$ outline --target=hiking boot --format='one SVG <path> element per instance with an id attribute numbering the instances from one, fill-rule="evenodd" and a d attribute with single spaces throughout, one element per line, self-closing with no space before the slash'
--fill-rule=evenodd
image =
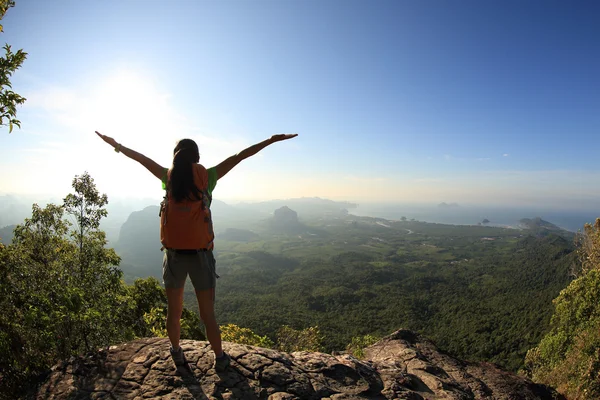
<path id="1" fill-rule="evenodd" d="M 230 356 L 226 353 L 224 351 L 222 357 L 215 357 L 215 369 L 217 372 L 221 372 L 225 371 L 230 364 L 231 360 Z"/>
<path id="2" fill-rule="evenodd" d="M 176 367 L 183 366 L 185 366 L 187 363 L 182 347 L 180 347 L 176 352 L 171 346 L 170 353 L 172 358 L 174 362 Z"/>

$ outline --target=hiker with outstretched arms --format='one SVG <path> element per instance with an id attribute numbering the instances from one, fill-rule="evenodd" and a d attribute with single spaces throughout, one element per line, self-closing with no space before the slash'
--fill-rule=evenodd
<path id="1" fill-rule="evenodd" d="M 176 145 L 173 152 L 173 162 L 170 168 L 163 167 L 147 157 L 118 143 L 114 139 L 96 131 L 97 135 L 119 152 L 141 164 L 163 183 L 166 194 L 161 206 L 160 217 L 160 237 L 164 252 L 163 263 L 163 281 L 165 286 L 168 304 L 167 321 L 166 327 L 171 345 L 171 355 L 176 366 L 188 365 L 183 350 L 179 345 L 180 337 L 180 320 L 183 308 L 184 283 L 189 275 L 195 290 L 201 319 L 204 323 L 208 340 L 215 355 L 215 370 L 222 371 L 230 364 L 230 358 L 222 349 L 221 337 L 214 310 L 214 304 L 216 280 L 215 261 L 213 254 L 214 238 L 210 208 L 212 193 L 218 181 L 242 160 L 254 155 L 269 145 L 281 141 L 293 138 L 298 134 L 279 134 L 247 148 L 239 153 L 226 159 L 214 167 L 207 169 L 199 163 L 199 152 L 197 144 L 192 139 L 182 139 Z"/>

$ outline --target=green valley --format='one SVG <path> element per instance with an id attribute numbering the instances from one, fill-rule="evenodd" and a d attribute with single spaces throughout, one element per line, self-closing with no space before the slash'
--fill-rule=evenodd
<path id="1" fill-rule="evenodd" d="M 217 271 L 221 277 L 218 282 L 216 306 L 220 322 L 247 327 L 259 334 L 274 338 L 279 327 L 288 325 L 297 329 L 318 325 L 323 336 L 323 348 L 327 351 L 344 350 L 354 337 L 369 334 L 382 336 L 402 327 L 418 331 L 435 341 L 440 348 L 464 359 L 491 361 L 513 370 L 521 367 L 526 351 L 536 345 L 547 329 L 552 309 L 552 300 L 571 280 L 569 272 L 574 259 L 572 234 L 565 231 L 523 230 L 478 226 L 458 226 L 409 221 L 393 221 L 335 213 L 327 216 L 314 217 L 283 227 L 274 226 L 272 218 L 256 222 L 249 228 L 226 231 L 217 237 Z M 195 301 L 191 285 L 186 292 L 187 306 L 192 307 Z"/>

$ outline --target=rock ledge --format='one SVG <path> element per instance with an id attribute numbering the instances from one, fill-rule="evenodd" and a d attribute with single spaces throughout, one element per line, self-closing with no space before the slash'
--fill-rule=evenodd
<path id="1" fill-rule="evenodd" d="M 146 338 L 123 344 L 55 366 L 47 379 L 29 398 L 36 399 L 141 399 L 153 398 L 176 399 L 265 399 L 272 400 L 317 399 L 343 400 L 350 399 L 407 399 L 411 400 L 458 399 L 564 399 L 553 390 L 488 364 L 470 363 L 461 361 L 439 352 L 431 342 L 408 330 L 399 330 L 365 350 L 366 360 L 360 361 L 348 355 L 332 355 L 321 353 L 297 352 L 289 354 L 267 349 L 224 342 L 224 348 L 232 356 L 232 363 L 227 371 L 218 374 L 213 367 L 213 354 L 207 342 L 183 340 L 182 345 L 192 368 L 176 370 L 170 358 L 168 339 Z"/>

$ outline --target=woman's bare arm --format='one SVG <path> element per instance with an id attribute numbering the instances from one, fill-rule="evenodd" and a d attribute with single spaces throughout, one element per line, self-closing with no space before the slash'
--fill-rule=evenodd
<path id="1" fill-rule="evenodd" d="M 96 131 L 95 133 L 107 143 L 113 147 L 115 151 L 123 153 L 126 156 L 140 163 L 153 174 L 153 175 L 162 180 L 164 176 L 166 168 L 162 167 L 157 163 L 144 155 L 126 147 L 116 142 L 113 138 L 103 135 Z"/>
<path id="2" fill-rule="evenodd" d="M 273 143 L 293 138 L 297 136 L 297 134 L 277 134 L 279 135 L 274 135 L 270 138 L 249 147 L 239 153 L 228 158 L 223 161 L 216 166 L 217 178 L 218 179 L 222 178 L 226 174 L 241 161 L 256 154 L 261 150 Z"/>

